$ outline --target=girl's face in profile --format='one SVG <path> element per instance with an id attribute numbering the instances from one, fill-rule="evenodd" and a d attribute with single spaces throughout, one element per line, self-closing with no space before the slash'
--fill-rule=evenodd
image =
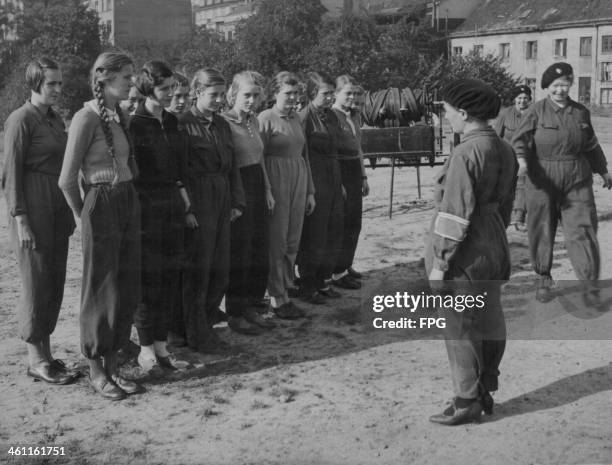
<path id="1" fill-rule="evenodd" d="M 219 111 L 222 107 L 225 101 L 226 90 L 225 89 L 225 85 L 220 84 L 218 85 L 210 86 L 199 89 L 197 93 L 197 108 L 203 112 L 210 112 L 214 113 Z"/>

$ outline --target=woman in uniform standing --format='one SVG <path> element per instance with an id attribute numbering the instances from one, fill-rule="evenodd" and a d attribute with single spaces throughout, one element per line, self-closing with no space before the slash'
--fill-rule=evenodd
<path id="1" fill-rule="evenodd" d="M 435 197 L 437 210 L 432 222 L 426 250 L 425 264 L 432 289 L 446 288 L 455 296 L 486 297 L 483 308 L 467 308 L 462 311 L 440 308 L 439 315 L 446 319 L 445 338 L 455 396 L 451 406 L 442 413 L 431 417 L 430 421 L 447 425 L 455 425 L 479 420 L 482 412 L 492 413 L 493 400 L 489 393 L 498 387 L 498 369 L 505 347 L 506 330 L 501 304 L 501 284 L 509 278 L 511 266 L 505 229 L 509 223 L 518 166 L 511 146 L 497 136 L 487 122 L 498 114 L 501 102 L 496 93 L 481 81 L 465 79 L 453 82 L 445 89 L 443 96 L 446 115 L 455 133 L 463 134 L 462 143 L 457 145 L 438 176 Z"/>
<path id="2" fill-rule="evenodd" d="M 131 58 L 121 53 L 108 52 L 100 55 L 94 63 L 91 73 L 91 81 L 94 99 L 85 103 L 84 107 L 74 115 L 70 128 L 59 184 L 75 216 L 80 217 L 82 226 L 83 271 L 80 322 L 82 352 L 89 361 L 90 383 L 94 390 L 109 400 L 121 400 L 127 395 L 144 391 L 140 385 L 119 375 L 117 352 L 129 339 L 133 316 L 140 299 L 140 203 L 132 181 L 137 175 L 129 134 L 119 103 L 127 98 L 132 82 L 133 67 Z M 81 198 L 78 173 L 82 173 L 85 189 L 85 199 Z"/>
<path id="3" fill-rule="evenodd" d="M 341 132 L 338 144 L 339 158 L 342 176 L 343 189 L 345 194 L 343 240 L 331 282 L 336 286 L 347 289 L 358 289 L 362 286 L 359 280 L 362 276 L 359 272 L 355 271 L 352 267 L 361 229 L 362 222 L 363 196 L 369 195 L 369 187 L 365 170 L 361 148 L 360 116 L 352 112 L 355 99 L 359 92 L 359 86 L 352 76 L 343 75 L 336 78 L 336 99 L 333 105 L 333 109 L 340 123 Z"/>
<path id="4" fill-rule="evenodd" d="M 190 208 L 190 200 L 185 188 L 186 162 L 188 148 L 186 134 L 179 130 L 176 117 L 164 109 L 171 102 L 174 92 L 174 75 L 169 66 L 162 61 L 151 61 L 144 64 L 136 80 L 138 91 L 147 98 L 136 109 L 130 120 L 129 128 L 134 146 L 135 158 L 140 174 L 135 183 L 141 206 L 142 300 L 136 312 L 134 320 L 138 333 L 141 350 L 137 361 L 143 370 L 149 371 L 158 364 L 165 368 L 176 369 L 180 363 L 167 350 L 167 339 L 171 317 L 177 313 L 175 306 L 179 300 L 179 280 L 183 250 L 183 231 L 185 227 L 195 228 L 197 223 Z"/>
<path id="5" fill-rule="evenodd" d="M 275 99 L 274 107 L 264 111 L 258 116 L 263 144 L 266 168 L 275 204 L 274 210 L 269 221 L 269 267 L 268 289 L 273 310 L 279 318 L 293 319 L 303 317 L 305 313 L 290 300 L 289 291 L 295 287 L 294 266 L 298 251 L 305 214 L 309 215 L 315 209 L 314 188 L 309 164 L 305 138 L 300 119 L 294 110 L 299 90 L 299 82 L 297 76 L 288 72 L 280 72 L 270 83 L 270 93 Z"/>
<path id="6" fill-rule="evenodd" d="M 273 212 L 275 203 L 264 163 L 263 146 L 255 113 L 263 97 L 264 79 L 259 73 L 252 71 L 244 71 L 234 76 L 228 95 L 228 103 L 233 107 L 222 115 L 229 124 L 231 130 L 236 159 L 245 192 L 246 205 L 242 215 L 231 224 L 231 245 L 230 249 L 231 263 L 229 288 L 226 294 L 226 308 L 228 315 L 228 326 L 236 332 L 253 335 L 261 333 L 261 329 L 271 329 L 275 327 L 274 323 L 263 318 L 255 307 L 264 297 L 269 269 L 267 222 L 268 218 Z"/>
<path id="7" fill-rule="evenodd" d="M 497 117 L 494 128 L 498 135 L 510 144 L 514 134 L 519 125 L 523 115 L 531 103 L 532 95 L 531 89 L 526 84 L 513 88 L 513 105 L 503 109 Z M 517 230 L 525 231 L 526 208 L 525 189 L 526 175 L 522 173 L 518 176 L 512 215 L 510 225 L 514 225 Z"/>
<path id="8" fill-rule="evenodd" d="M 74 230 L 75 224 L 71 211 L 57 184 L 66 145 L 66 135 L 62 118 L 50 108 L 59 102 L 62 88 L 62 74 L 57 64 L 48 58 L 42 58 L 29 63 L 26 72 L 26 82 L 31 91 L 31 99 L 10 115 L 5 123 L 4 142 L 5 159 L 2 184 L 8 202 L 10 239 L 17 257 L 22 285 L 22 290 L 18 309 L 20 337 L 27 343 L 29 364 L 27 375 L 54 384 L 66 384 L 74 380 L 74 375 L 67 371 L 63 362 L 53 357 L 51 352 L 50 337 L 56 325 L 63 298 L 68 250 L 69 237 Z"/>
<path id="9" fill-rule="evenodd" d="M 536 298 L 541 302 L 548 302 L 554 298 L 551 274 L 554 240 L 559 218 L 563 225 L 565 244 L 577 277 L 585 283 L 583 298 L 586 305 L 596 307 L 602 305 L 596 284 L 600 271 L 600 257 L 597 236 L 597 214 L 594 200 L 592 173 L 601 175 L 605 188 L 612 189 L 612 178 L 608 172 L 606 159 L 593 130 L 589 110 L 569 97 L 569 92 L 574 80 L 573 69 L 568 63 L 554 63 L 542 75 L 541 86 L 549 94 L 546 98 L 535 103 L 527 110 L 513 138 L 513 146 L 519 161 L 520 172 L 527 173 L 527 227 L 531 256 L 534 269 L 539 276 Z"/>
<path id="10" fill-rule="evenodd" d="M 188 188 L 192 202 L 192 211 L 198 224 L 197 229 L 187 230 L 185 250 L 188 261 L 183 278 L 183 298 L 187 344 L 193 349 L 205 353 L 217 353 L 229 349 L 228 344 L 219 338 L 212 328 L 220 304 L 229 284 L 230 260 L 230 222 L 239 217 L 245 207 L 245 197 L 239 170 L 236 163 L 231 129 L 227 121 L 218 114 L 225 102 L 226 82 L 218 70 L 207 68 L 196 72 L 191 86 L 197 97 L 195 105 L 188 111 L 179 116 L 179 123 L 187 132 L 189 138 L 188 171 Z"/>
<path id="11" fill-rule="evenodd" d="M 338 143 L 340 128 L 336 113 L 330 109 L 334 101 L 335 83 L 330 77 L 322 73 L 309 73 L 306 80 L 307 95 L 310 100 L 302 115 L 309 156 L 309 160 L 315 191 L 315 199 L 317 207 L 313 213 L 305 218 L 300 246 L 298 265 L 301 298 L 309 303 L 322 304 L 326 302 L 326 298 L 338 298 L 342 296 L 325 282 L 331 278 L 342 244 L 344 219 L 341 169 L 338 159 Z"/>

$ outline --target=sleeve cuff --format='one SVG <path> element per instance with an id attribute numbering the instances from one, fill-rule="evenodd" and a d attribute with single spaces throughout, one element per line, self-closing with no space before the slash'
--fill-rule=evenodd
<path id="1" fill-rule="evenodd" d="M 458 242 L 462 242 L 467 234 L 467 232 L 470 222 L 467 220 L 458 216 L 442 212 L 438 212 L 434 226 L 434 233 L 441 237 Z"/>

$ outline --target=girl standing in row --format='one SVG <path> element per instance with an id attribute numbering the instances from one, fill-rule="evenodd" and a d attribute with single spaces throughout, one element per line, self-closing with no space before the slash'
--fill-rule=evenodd
<path id="1" fill-rule="evenodd" d="M 112 400 L 121 400 L 127 395 L 143 391 L 142 386 L 119 375 L 117 368 L 117 352 L 129 338 L 134 312 L 140 300 L 140 204 L 132 180 L 137 174 L 128 132 L 119 103 L 128 97 L 133 71 L 132 60 L 125 55 L 111 52 L 100 54 L 92 69 L 92 87 L 94 98 L 75 114 L 70 129 L 59 184 L 76 217 L 80 217 L 82 225 L 83 271 L 80 323 L 82 352 L 89 361 L 91 387 L 103 396 Z M 85 186 L 85 199 L 81 198 L 79 187 L 79 171 L 83 175 Z"/>
<path id="2" fill-rule="evenodd" d="M 274 96 L 275 102 L 273 107 L 260 113 L 258 117 L 264 148 L 265 164 L 275 204 L 269 223 L 269 259 L 270 269 L 267 288 L 270 295 L 272 308 L 279 318 L 294 319 L 304 316 L 304 312 L 289 299 L 289 290 L 295 287 L 295 279 L 294 268 L 305 214 L 309 215 L 315 209 L 314 190 L 308 159 L 305 137 L 299 117 L 294 111 L 299 89 L 297 77 L 290 72 L 281 72 L 271 81 L 270 94 Z"/>
<path id="3" fill-rule="evenodd" d="M 5 124 L 4 141 L 5 164 L 2 179 L 2 186 L 6 195 L 9 211 L 9 225 L 11 244 L 16 254 L 22 283 L 22 290 L 18 307 L 20 335 L 27 345 L 29 363 L 27 374 L 35 379 L 54 384 L 67 384 L 74 380 L 74 375 L 67 371 L 62 361 L 54 358 L 51 353 L 50 336 L 56 325 L 62 302 L 65 280 L 69 237 L 75 229 L 75 223 L 65 199 L 57 185 L 66 144 L 66 137 L 64 125 L 59 115 L 51 107 L 59 102 L 62 88 L 62 74 L 57 64 L 48 58 L 42 58 L 29 64 L 26 71 L 26 82 L 31 90 L 31 99 L 10 115 Z"/>

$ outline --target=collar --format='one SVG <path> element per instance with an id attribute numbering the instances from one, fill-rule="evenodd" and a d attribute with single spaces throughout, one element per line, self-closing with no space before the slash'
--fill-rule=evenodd
<path id="1" fill-rule="evenodd" d="M 350 110 L 346 111 L 339 105 L 336 105 L 334 102 L 333 107 L 333 108 L 337 110 L 346 116 L 350 118 L 352 114 Z"/>
<path id="2" fill-rule="evenodd" d="M 329 108 L 317 108 L 311 101 L 308 105 L 310 111 L 317 115 L 322 119 L 325 120 L 327 117 Z"/>
<path id="3" fill-rule="evenodd" d="M 149 118 L 157 119 L 146 107 L 144 101 L 143 101 L 138 104 L 138 105 L 133 115 Z M 162 116 L 162 121 L 165 121 L 170 113 L 166 110 L 162 108 L 161 118 Z"/>
<path id="4" fill-rule="evenodd" d="M 120 125 L 121 122 L 119 116 L 116 110 L 112 110 L 106 107 L 105 107 L 109 120 L 113 121 Z M 84 103 L 84 106 L 91 108 L 94 112 L 100 116 L 100 110 L 97 102 L 95 99 Z"/>
<path id="5" fill-rule="evenodd" d="M 27 108 L 36 113 L 36 115 L 40 118 L 54 118 L 59 115 L 57 115 L 53 110 L 51 106 L 50 106 L 45 114 L 28 99 L 26 103 Z"/>
<path id="6" fill-rule="evenodd" d="M 461 142 L 465 142 L 478 137 L 487 136 L 496 136 L 496 131 L 490 126 L 480 129 L 476 129 L 468 132 L 462 135 Z"/>
<path id="7" fill-rule="evenodd" d="M 228 120 L 234 123 L 240 124 L 247 123 L 251 122 L 254 118 L 254 113 L 248 113 L 245 118 L 242 117 L 241 112 L 236 112 L 233 108 L 223 113 L 223 116 Z"/>
<path id="8" fill-rule="evenodd" d="M 197 107 L 198 106 L 194 105 L 190 108 L 192 113 L 200 123 L 201 123 L 207 128 L 214 126 L 215 114 L 214 112 L 210 118 L 209 118 L 204 115 Z"/>
<path id="9" fill-rule="evenodd" d="M 284 119 L 290 120 L 294 118 L 295 116 L 295 111 L 293 110 L 291 110 L 289 114 L 285 114 L 281 113 L 279 109 L 274 105 L 272 108 L 272 111 L 280 117 Z"/>
<path id="10" fill-rule="evenodd" d="M 574 105 L 574 101 L 570 98 L 568 97 L 566 106 L 565 107 L 561 107 L 552 101 L 551 97 L 547 96 L 546 100 L 549 106 L 557 113 L 561 112 L 562 111 L 567 111 L 568 113 L 572 113 Z"/>

